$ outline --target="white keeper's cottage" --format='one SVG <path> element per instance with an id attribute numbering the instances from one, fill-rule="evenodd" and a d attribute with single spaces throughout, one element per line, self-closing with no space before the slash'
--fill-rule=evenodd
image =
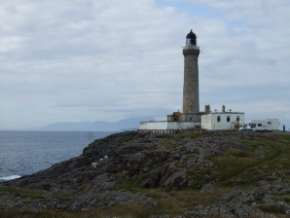
<path id="1" fill-rule="evenodd" d="M 226 111 L 224 106 L 223 105 L 223 110 L 220 112 L 214 111 L 216 112 L 210 112 L 206 113 L 201 116 L 201 128 L 207 130 L 225 130 L 238 129 L 243 126 L 245 125 L 245 113 L 239 112 Z"/>

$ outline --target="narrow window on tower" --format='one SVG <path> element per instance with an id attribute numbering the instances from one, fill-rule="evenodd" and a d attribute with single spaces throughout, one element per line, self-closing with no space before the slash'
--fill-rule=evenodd
<path id="1" fill-rule="evenodd" d="M 236 120 L 238 121 L 236 122 L 240 122 L 240 117 L 238 116 Z"/>
<path id="2" fill-rule="evenodd" d="M 227 122 L 230 122 L 231 120 L 230 116 L 227 117 Z"/>

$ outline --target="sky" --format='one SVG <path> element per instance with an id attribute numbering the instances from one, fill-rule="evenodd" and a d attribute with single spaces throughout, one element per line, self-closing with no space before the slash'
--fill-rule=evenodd
<path id="1" fill-rule="evenodd" d="M 200 66 L 200 88 L 201 110 L 207 103 L 218 109 L 224 104 L 233 110 L 245 112 L 247 119 L 279 118 L 290 125 L 290 47 L 290 0 L 284 0 L 148 0 L 106 0 L 102 1 L 88 0 L 12 0 L 6 1 L 0 0 L 0 100 L 0 129 L 33 129 L 57 122 L 102 121 L 115 121 L 128 118 L 150 116 L 158 118 L 174 111 L 182 110 L 183 62 L 182 48 L 185 43 L 185 37 L 191 28 L 197 35 L 201 53 L 199 60 Z"/>

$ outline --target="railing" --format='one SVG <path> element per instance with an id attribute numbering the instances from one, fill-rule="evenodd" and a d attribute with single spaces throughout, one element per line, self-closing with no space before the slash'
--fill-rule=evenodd
<path id="1" fill-rule="evenodd" d="M 196 49 L 200 49 L 200 47 L 199 46 L 191 45 L 187 45 L 182 48 L 187 49 L 191 49 L 189 48 Z"/>

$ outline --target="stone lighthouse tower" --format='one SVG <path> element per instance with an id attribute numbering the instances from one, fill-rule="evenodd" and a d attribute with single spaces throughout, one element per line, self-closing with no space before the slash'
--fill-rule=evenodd
<path id="1" fill-rule="evenodd" d="M 186 37 L 186 44 L 183 50 L 184 60 L 184 76 L 183 99 L 183 112 L 186 121 L 198 121 L 199 116 L 197 115 L 200 111 L 199 100 L 199 75 L 198 58 L 200 53 L 200 49 L 197 45 L 197 38 L 195 33 L 191 30 Z"/>

